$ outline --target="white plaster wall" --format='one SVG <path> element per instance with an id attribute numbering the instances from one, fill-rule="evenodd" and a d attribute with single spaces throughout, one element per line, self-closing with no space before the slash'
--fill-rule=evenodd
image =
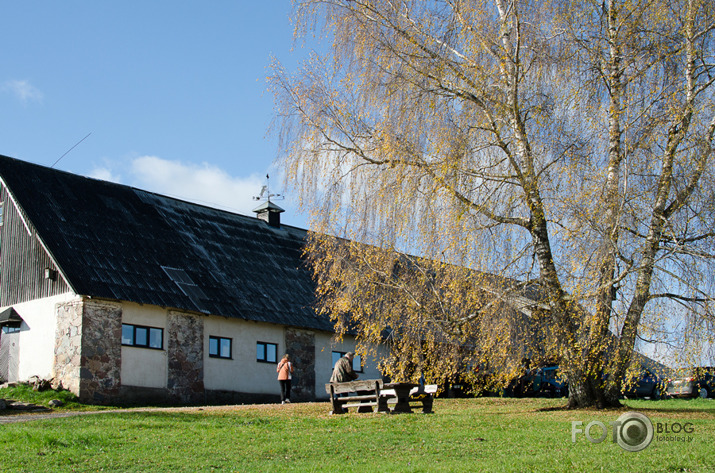
<path id="1" fill-rule="evenodd" d="M 276 370 L 277 364 L 256 361 L 256 345 L 258 341 L 277 344 L 277 359 L 281 358 L 285 351 L 284 328 L 281 326 L 214 316 L 204 317 L 204 387 L 209 390 L 225 390 L 261 394 L 279 394 L 280 390 Z M 209 336 L 216 336 L 232 339 L 232 360 L 211 358 L 208 353 L 209 341 Z"/>
<path id="2" fill-rule="evenodd" d="M 355 352 L 356 342 L 353 336 L 345 336 L 342 341 L 337 341 L 333 339 L 333 334 L 322 332 L 317 332 L 315 338 L 315 352 L 316 382 L 315 391 L 317 399 L 326 399 L 329 397 L 325 389 L 325 384 L 329 382 L 333 370 L 332 355 L 332 351 L 347 352 Z M 359 379 L 381 379 L 381 374 L 377 368 L 377 362 L 373 357 L 363 358 L 363 373 L 359 373 Z"/>
<path id="3" fill-rule="evenodd" d="M 156 388 L 166 388 L 168 376 L 167 345 L 167 311 L 159 307 L 125 302 L 122 309 L 122 323 L 160 328 L 164 329 L 163 350 L 126 346 L 121 346 L 121 384 L 125 386 L 132 386 Z"/>
<path id="4" fill-rule="evenodd" d="M 56 305 L 78 298 L 74 293 L 66 293 L 60 295 L 21 303 L 12 306 L 24 321 L 21 326 L 21 330 L 19 334 L 19 352 L 18 381 L 25 381 L 35 375 L 45 379 L 50 379 L 53 375 L 55 342 L 57 326 L 57 316 Z M 0 311 L 5 310 L 4 306 Z"/>
<path id="5" fill-rule="evenodd" d="M 279 359 L 285 352 L 285 332 L 283 326 L 212 316 L 204 317 L 204 384 L 206 389 L 271 394 L 279 394 L 279 386 L 276 371 L 276 364 L 256 361 L 256 341 L 278 344 L 277 355 Z M 56 304 L 80 299 L 75 295 L 69 292 L 63 295 L 31 301 L 13 306 L 24 321 L 20 335 L 19 380 L 26 380 L 35 375 L 45 378 L 52 378 L 57 320 Z M 122 323 L 164 328 L 164 350 L 122 346 L 121 385 L 160 388 L 167 387 L 168 369 L 166 342 L 167 311 L 159 307 L 124 302 Z M 324 387 L 329 380 L 332 370 L 332 351 L 355 351 L 355 339 L 347 336 L 342 342 L 335 342 L 331 333 L 315 332 L 316 397 L 327 398 Z M 208 357 L 209 336 L 233 338 L 233 359 L 229 360 Z M 360 379 L 378 379 L 381 375 L 373 359 L 363 359 L 364 373 L 360 373 Z"/>

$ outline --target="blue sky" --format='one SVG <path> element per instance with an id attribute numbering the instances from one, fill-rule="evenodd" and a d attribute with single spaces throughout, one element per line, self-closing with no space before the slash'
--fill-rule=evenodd
<path id="1" fill-rule="evenodd" d="M 280 170 L 272 166 L 277 152 L 276 141 L 266 135 L 273 115 L 273 97 L 266 89 L 271 55 L 291 68 L 305 51 L 294 47 L 289 0 L 149 1 L 126 0 L 121 2 L 68 0 L 3 2 L 3 38 L 0 55 L 0 154 L 50 166 L 87 134 L 92 133 L 54 166 L 58 169 L 117 182 L 249 215 L 257 203 L 251 200 L 265 182 L 265 173 L 271 173 L 271 191 L 282 192 Z M 277 204 L 286 209 L 283 222 L 304 227 L 305 223 L 288 197 Z"/>

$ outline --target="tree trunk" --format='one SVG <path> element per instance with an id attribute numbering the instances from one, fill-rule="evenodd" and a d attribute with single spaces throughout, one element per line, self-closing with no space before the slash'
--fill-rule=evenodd
<path id="1" fill-rule="evenodd" d="M 585 375 L 577 371 L 569 373 L 568 377 L 569 381 L 569 390 L 568 409 L 574 409 L 592 407 L 600 409 L 612 407 L 622 407 L 617 395 L 612 395 L 612 391 L 606 389 L 606 382 L 593 376 Z"/>

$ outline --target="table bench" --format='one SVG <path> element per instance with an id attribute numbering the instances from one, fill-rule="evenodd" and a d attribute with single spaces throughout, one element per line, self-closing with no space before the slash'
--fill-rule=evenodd
<path id="1" fill-rule="evenodd" d="M 412 413 L 413 403 L 415 408 L 422 408 L 422 413 L 432 413 L 433 401 L 435 395 L 437 391 L 438 385 L 417 385 L 409 383 L 389 383 L 382 386 L 385 388 L 380 391 L 381 399 L 380 404 L 387 403 L 395 403 L 392 412 L 401 413 Z"/>
<path id="2" fill-rule="evenodd" d="M 373 379 L 375 380 L 362 380 L 338 383 L 336 382 L 325 384 L 326 393 L 330 395 L 332 406 L 331 414 L 341 414 L 346 413 L 348 408 L 358 407 L 357 412 L 374 412 L 373 407 L 380 407 L 378 404 L 381 397 L 381 392 L 383 385 L 383 380 Z M 389 412 L 385 404 L 385 410 L 380 412 Z"/>

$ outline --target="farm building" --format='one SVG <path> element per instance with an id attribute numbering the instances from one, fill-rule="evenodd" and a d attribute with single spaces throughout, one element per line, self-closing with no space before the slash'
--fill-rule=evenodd
<path id="1" fill-rule="evenodd" d="M 0 158 L 0 379 L 22 381 L 34 376 L 53 378 L 86 402 L 101 403 L 157 400 L 184 403 L 221 402 L 268 402 L 279 399 L 276 364 L 284 353 L 290 353 L 297 369 L 294 381 L 294 399 L 310 400 L 327 398 L 322 385 L 329 380 L 334 360 L 355 346 L 354 340 L 334 341 L 333 323 L 313 310 L 314 285 L 300 258 L 306 230 L 280 224 L 281 209 L 269 200 L 256 209 L 258 218 L 240 215 L 109 182 L 88 178 L 2 156 Z M 365 379 L 381 376 L 370 360 L 357 361 Z"/>

